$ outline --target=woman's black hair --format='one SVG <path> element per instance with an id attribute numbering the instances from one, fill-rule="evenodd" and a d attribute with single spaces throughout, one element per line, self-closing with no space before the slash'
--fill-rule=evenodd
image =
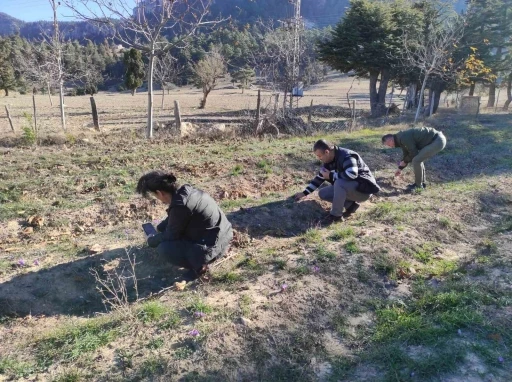
<path id="1" fill-rule="evenodd" d="M 147 198 L 149 192 L 154 193 L 158 190 L 169 193 L 174 196 L 179 187 L 176 177 L 171 173 L 167 173 L 160 171 L 153 171 L 142 176 L 139 180 L 137 185 L 136 192 Z"/>

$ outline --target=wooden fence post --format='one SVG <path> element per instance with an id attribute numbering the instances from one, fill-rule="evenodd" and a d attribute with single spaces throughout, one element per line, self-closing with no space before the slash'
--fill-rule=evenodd
<path id="1" fill-rule="evenodd" d="M 177 131 L 181 132 L 181 125 L 182 123 L 180 110 L 179 101 L 175 100 L 174 103 L 174 114 L 176 127 Z"/>
<path id="2" fill-rule="evenodd" d="M 8 120 L 9 120 L 10 125 L 13 132 L 15 131 L 13 125 L 9 110 L 8 106 L 6 105 L 5 104 L 5 108 Z"/>
<path id="3" fill-rule="evenodd" d="M 313 104 L 313 100 L 311 100 L 310 109 L 309 108 L 308 119 L 308 125 L 311 125 L 312 123 L 312 118 Z"/>
<path id="4" fill-rule="evenodd" d="M 256 124 L 257 126 L 259 122 L 261 117 L 261 90 L 258 90 L 257 102 L 256 117 Z"/>
<path id="5" fill-rule="evenodd" d="M 36 133 L 38 132 L 37 125 L 36 105 L 35 97 L 35 93 L 34 92 L 32 96 L 33 102 L 33 107 L 34 125 L 34 130 Z"/>
<path id="6" fill-rule="evenodd" d="M 435 91 L 433 91 L 432 94 L 430 104 L 429 117 L 432 116 L 433 112 L 434 105 Z"/>
<path id="7" fill-rule="evenodd" d="M 99 119 L 97 111 L 97 109 L 94 97 L 92 96 L 91 95 L 90 100 L 92 111 L 93 123 L 95 130 L 100 131 Z"/>
<path id="8" fill-rule="evenodd" d="M 279 105 L 279 101 L 280 93 L 276 93 L 275 96 L 274 113 L 274 115 L 278 116 L 277 115 Z"/>

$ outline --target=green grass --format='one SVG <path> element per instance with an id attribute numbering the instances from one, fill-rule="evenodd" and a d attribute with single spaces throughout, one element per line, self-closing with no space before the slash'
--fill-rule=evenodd
<path id="1" fill-rule="evenodd" d="M 271 163 L 269 161 L 265 160 L 262 160 L 257 163 L 257 167 L 262 170 L 263 170 L 264 173 L 268 174 L 272 173 Z"/>
<path id="2" fill-rule="evenodd" d="M 147 378 L 152 378 L 156 376 L 164 374 L 167 368 L 168 363 L 163 357 L 159 356 L 151 356 L 143 361 L 137 374 L 138 377 Z"/>
<path id="3" fill-rule="evenodd" d="M 242 174 L 244 170 L 243 166 L 240 164 L 238 164 L 231 170 L 230 175 L 234 176 L 238 176 Z"/>
<path id="4" fill-rule="evenodd" d="M 350 240 L 350 241 L 346 243 L 344 247 L 347 252 L 351 254 L 354 254 L 359 252 L 359 248 L 355 240 Z"/>
<path id="5" fill-rule="evenodd" d="M 323 245 L 320 245 L 316 247 L 314 251 L 316 255 L 316 259 L 321 262 L 328 262 L 333 260 L 336 258 L 336 254 L 333 252 L 329 250 Z"/>
<path id="6" fill-rule="evenodd" d="M 197 297 L 190 301 L 186 307 L 186 310 L 191 313 L 200 312 L 207 314 L 211 313 L 213 312 L 213 308 L 207 304 L 200 298 Z"/>
<path id="7" fill-rule="evenodd" d="M 120 327 L 121 322 L 107 318 L 99 318 L 95 319 L 91 319 L 84 324 L 66 326 L 46 335 L 35 343 L 35 351 L 38 364 L 44 367 L 49 366 L 58 360 L 66 362 L 71 362 L 76 360 L 82 356 L 108 344 L 119 336 L 121 332 Z"/>
<path id="8" fill-rule="evenodd" d="M 354 229 L 351 227 L 337 227 L 328 237 L 328 239 L 332 241 L 340 241 L 354 236 L 355 234 Z"/>
<path id="9" fill-rule="evenodd" d="M 377 203 L 375 207 L 368 212 L 368 216 L 373 219 L 384 222 L 395 224 L 408 221 L 409 218 L 409 214 L 415 210 L 414 205 L 406 202 L 395 203 L 386 201 Z"/>
<path id="10" fill-rule="evenodd" d="M 318 229 L 310 228 L 301 236 L 300 240 L 306 243 L 318 243 L 322 238 L 321 231 Z"/>
<path id="11" fill-rule="evenodd" d="M 274 266 L 278 268 L 279 270 L 283 270 L 287 268 L 287 261 L 284 259 L 275 259 L 273 262 Z"/>
<path id="12" fill-rule="evenodd" d="M 169 313 L 169 308 L 165 306 L 161 303 L 157 301 L 148 301 L 143 304 L 137 311 L 137 318 L 141 321 L 145 323 L 149 323 L 151 322 L 158 321 L 164 317 L 165 315 Z"/>
<path id="13" fill-rule="evenodd" d="M 230 284 L 234 284 L 242 281 L 244 277 L 240 274 L 233 271 L 227 271 L 215 275 L 214 278 L 215 281 L 221 283 Z"/>
<path id="14" fill-rule="evenodd" d="M 37 371 L 37 366 L 34 364 L 29 362 L 19 361 L 15 359 L 9 358 L 0 358 L 0 375 L 8 376 L 14 378 L 25 378 Z"/>

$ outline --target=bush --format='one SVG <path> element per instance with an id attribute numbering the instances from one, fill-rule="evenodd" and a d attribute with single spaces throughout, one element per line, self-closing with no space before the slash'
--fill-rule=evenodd
<path id="1" fill-rule="evenodd" d="M 86 89 L 81 87 L 78 87 L 76 90 L 76 94 L 77 96 L 81 96 L 86 95 Z"/>
<path id="2" fill-rule="evenodd" d="M 31 127 L 25 126 L 22 128 L 23 132 L 23 137 L 22 135 L 23 143 L 26 145 L 31 145 L 35 144 L 36 140 L 36 135 L 34 131 Z"/>

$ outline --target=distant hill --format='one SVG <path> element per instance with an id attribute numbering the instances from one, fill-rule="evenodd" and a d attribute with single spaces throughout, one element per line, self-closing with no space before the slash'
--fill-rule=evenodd
<path id="1" fill-rule="evenodd" d="M 20 28 L 24 23 L 24 22 L 8 15 L 2 12 L 0 12 L 0 35 L 7 35 L 14 34 L 19 32 Z"/>
<path id="2" fill-rule="evenodd" d="M 242 24 L 251 24 L 260 19 L 284 20 L 293 16 L 293 5 L 287 0 L 216 0 L 212 6 L 211 13 L 213 17 L 230 16 L 233 21 Z M 336 24 L 343 15 L 350 2 L 349 0 L 302 0 L 301 13 L 308 28 L 320 28 Z M 51 36 L 53 27 L 51 21 L 24 22 L 0 12 L 0 35 L 8 35 L 18 33 L 23 37 L 29 39 L 36 39 L 41 37 L 42 30 Z M 60 22 L 59 26 L 66 39 L 83 41 L 89 39 L 97 43 L 103 42 L 108 34 L 89 23 L 83 22 Z M 465 0 L 457 0 L 455 6 L 459 12 L 465 8 Z"/>

